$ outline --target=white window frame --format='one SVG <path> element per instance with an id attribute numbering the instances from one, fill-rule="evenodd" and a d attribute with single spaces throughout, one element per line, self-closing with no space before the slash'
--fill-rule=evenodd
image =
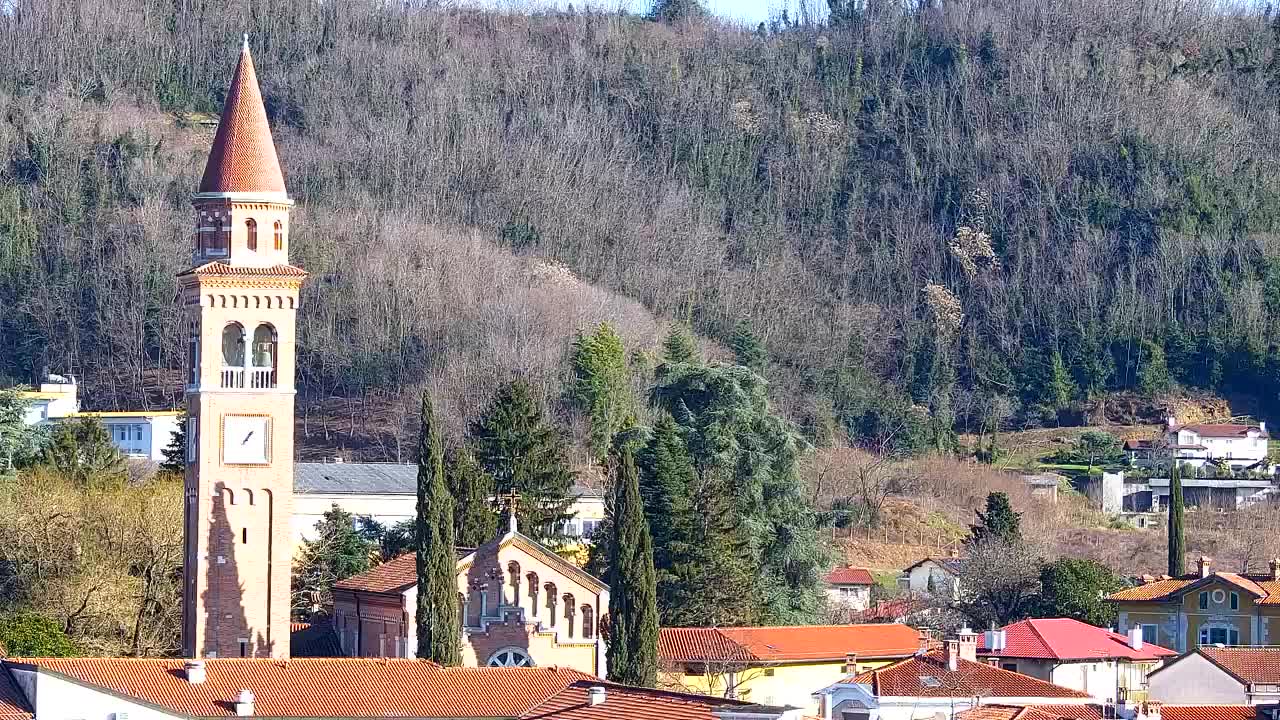
<path id="1" fill-rule="evenodd" d="M 1140 627 L 1141 636 L 1144 643 L 1155 644 L 1159 644 L 1159 624 L 1141 624 Z"/>

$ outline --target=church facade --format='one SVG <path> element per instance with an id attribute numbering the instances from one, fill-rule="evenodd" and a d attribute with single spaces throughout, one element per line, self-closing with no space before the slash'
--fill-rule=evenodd
<path id="1" fill-rule="evenodd" d="M 463 640 L 463 665 L 486 667 L 535 666 L 569 668 L 596 676 L 605 676 L 605 644 L 600 620 L 609 608 L 608 588 L 594 577 L 510 526 L 502 535 L 474 550 L 459 549 L 456 566 Z M 333 627 L 345 655 L 363 657 L 416 657 L 416 557 L 409 553 L 335 584 Z"/>
<path id="2" fill-rule="evenodd" d="M 189 658 L 289 656 L 292 487 L 293 471 L 295 317 L 306 272 L 289 264 L 290 200 L 287 194 L 246 40 L 233 78 L 203 177 L 193 200 L 195 214 L 191 268 L 177 278 L 188 331 L 186 376 L 187 444 L 184 502 L 183 654 Z"/>

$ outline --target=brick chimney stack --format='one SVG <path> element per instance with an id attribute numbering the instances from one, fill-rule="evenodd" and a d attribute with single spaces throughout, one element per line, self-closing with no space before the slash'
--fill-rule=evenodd
<path id="1" fill-rule="evenodd" d="M 1211 573 L 1211 558 L 1201 555 L 1197 562 L 1198 573 L 1200 578 L 1207 578 Z"/>

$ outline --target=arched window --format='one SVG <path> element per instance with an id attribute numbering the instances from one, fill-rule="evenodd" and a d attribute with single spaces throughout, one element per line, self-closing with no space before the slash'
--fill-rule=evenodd
<path id="1" fill-rule="evenodd" d="M 516 606 L 520 605 L 521 568 L 518 562 L 512 561 L 508 563 L 508 575 L 509 583 L 512 589 L 512 594 L 511 605 Z"/>
<path id="2" fill-rule="evenodd" d="M 189 339 L 187 351 L 188 375 L 187 384 L 193 387 L 199 385 L 199 351 L 200 341 L 198 320 L 192 319 L 189 324 Z"/>
<path id="3" fill-rule="evenodd" d="M 232 322 L 225 326 L 222 335 L 222 360 L 221 387 L 226 388 L 244 388 L 245 340 L 244 328 L 238 323 Z"/>
<path id="4" fill-rule="evenodd" d="M 210 241 L 208 247 L 209 254 L 216 255 L 225 255 L 227 252 L 227 236 L 230 230 L 229 226 L 224 225 L 224 220 L 220 217 L 215 217 L 210 220 L 211 233 L 210 231 Z"/>
<path id="5" fill-rule="evenodd" d="M 256 389 L 271 388 L 276 386 L 277 339 L 275 331 L 271 325 L 263 323 L 256 328 L 253 336 L 251 386 Z"/>
<path id="6" fill-rule="evenodd" d="M 569 639 L 574 637 L 574 617 L 576 609 L 574 595 L 567 593 L 563 596 L 564 606 L 564 614 L 567 621 L 567 631 Z"/>
<path id="7" fill-rule="evenodd" d="M 246 242 L 248 250 L 253 251 L 257 251 L 257 226 L 256 222 L 252 217 L 245 220 L 246 232 Z"/>
<path id="8" fill-rule="evenodd" d="M 531 572 L 527 574 L 528 589 L 527 590 L 530 602 L 530 608 L 534 617 L 537 617 L 539 609 L 538 605 L 539 585 L 539 579 L 537 573 Z"/>
<path id="9" fill-rule="evenodd" d="M 278 251 L 283 250 L 283 227 L 281 222 L 277 220 L 274 223 L 274 249 Z"/>
<path id="10" fill-rule="evenodd" d="M 546 606 L 549 611 L 550 619 L 550 626 L 554 628 L 556 625 L 556 609 L 558 597 L 557 594 L 557 589 L 554 583 L 548 582 L 544 587 L 546 595 Z"/>
<path id="11" fill-rule="evenodd" d="M 486 664 L 490 667 L 533 667 L 534 664 L 531 658 L 524 649 L 515 647 L 508 647 L 499 650 L 492 654 Z"/>
<path id="12" fill-rule="evenodd" d="M 584 605 L 580 608 L 582 620 L 582 637 L 585 639 L 590 639 L 594 637 L 593 608 L 589 605 Z"/>

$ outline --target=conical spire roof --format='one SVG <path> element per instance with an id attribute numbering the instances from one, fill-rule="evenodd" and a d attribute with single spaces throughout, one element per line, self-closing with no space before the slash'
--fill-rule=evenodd
<path id="1" fill-rule="evenodd" d="M 208 161 L 199 188 L 199 193 L 286 193 L 285 184 L 273 142 L 246 36 L 245 42 L 227 96 Z"/>

